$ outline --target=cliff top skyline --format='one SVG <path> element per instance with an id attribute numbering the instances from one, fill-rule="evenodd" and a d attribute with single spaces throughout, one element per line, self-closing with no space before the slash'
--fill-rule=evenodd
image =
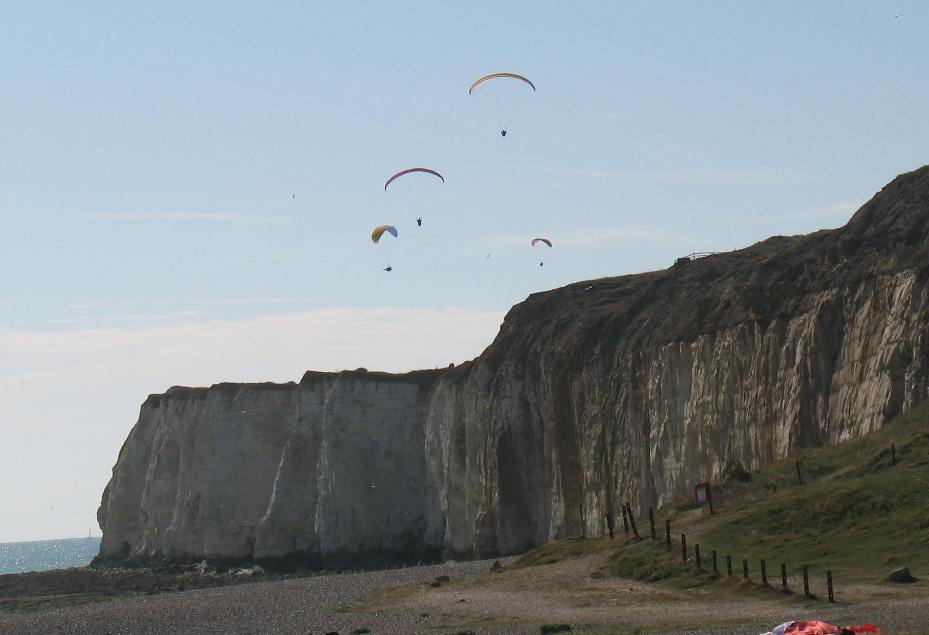
<path id="1" fill-rule="evenodd" d="M 840 225 L 892 176 L 926 163 L 929 57 L 929 8 L 912 1 L 885 7 L 863 2 L 831 2 L 805 8 L 636 3 L 572 8 L 528 3 L 440 8 L 410 4 L 321 9 L 294 2 L 263 10 L 242 6 L 166 4 L 144 9 L 115 9 L 99 3 L 76 8 L 34 2 L 0 8 L 0 64 L 11 99 L 0 102 L 4 151 L 0 166 L 0 347 L 0 435 L 11 456 L 0 465 L 0 542 L 85 535 L 116 454 L 146 395 L 176 384 L 206 385 L 221 381 L 298 380 L 305 370 L 430 368 L 475 357 L 492 340 L 505 310 L 531 293 L 584 279 L 664 268 L 691 251 L 724 251 L 778 234 L 797 234 Z M 483 73 L 513 68 L 533 78 L 539 91 L 518 103 L 505 140 L 497 131 L 496 105 L 467 94 L 468 84 Z M 420 163 L 440 167 L 448 182 L 424 194 L 425 226 L 416 228 L 408 199 L 384 194 L 383 180 L 399 169 Z M 367 235 L 380 222 L 399 226 L 395 271 L 386 275 Z M 555 241 L 543 270 L 527 242 L 541 234 Z"/>

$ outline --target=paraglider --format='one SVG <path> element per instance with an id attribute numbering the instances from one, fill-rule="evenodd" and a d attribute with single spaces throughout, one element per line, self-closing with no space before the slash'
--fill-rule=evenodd
<path id="1" fill-rule="evenodd" d="M 545 238 L 535 238 L 531 241 L 531 245 L 533 248 L 539 245 L 547 245 L 548 249 L 552 247 L 552 243 L 549 239 Z M 539 265 L 540 267 L 544 266 L 544 262 L 540 261 Z"/>
<path id="2" fill-rule="evenodd" d="M 372 230 L 371 239 L 374 244 L 380 244 L 381 239 L 386 233 L 396 238 L 398 237 L 398 232 L 395 226 L 389 225 L 379 225 Z M 383 271 L 390 272 L 393 270 L 389 260 L 389 258 Z"/>
<path id="3" fill-rule="evenodd" d="M 532 81 L 524 76 L 518 74 L 507 72 L 500 72 L 486 75 L 473 82 L 469 88 L 468 95 L 472 94 L 475 88 L 483 83 L 493 79 L 501 79 L 505 78 L 518 80 L 523 82 L 532 88 L 533 92 L 535 92 L 536 88 Z M 505 125 L 500 132 L 502 137 L 506 138 L 507 132 Z"/>
<path id="4" fill-rule="evenodd" d="M 436 171 L 429 168 L 415 167 L 400 171 L 393 175 L 385 182 L 384 188 L 387 192 L 388 187 L 392 182 L 401 177 L 408 174 L 420 172 L 421 173 L 431 174 L 439 179 L 444 183 L 445 181 L 443 175 Z M 422 227 L 422 216 L 417 216 L 416 219 L 417 226 Z"/>

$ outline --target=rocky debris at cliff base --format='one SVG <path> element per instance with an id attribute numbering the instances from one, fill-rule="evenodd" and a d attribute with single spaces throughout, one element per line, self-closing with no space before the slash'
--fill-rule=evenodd
<path id="1" fill-rule="evenodd" d="M 443 565 L 433 565 L 358 573 L 269 580 L 275 573 L 270 571 L 259 581 L 250 576 L 223 575 L 204 587 L 174 594 L 163 577 L 143 574 L 142 569 L 128 570 L 135 578 L 111 581 L 110 594 L 91 597 L 80 592 L 94 590 L 90 585 L 104 577 L 101 572 L 85 569 L 51 572 L 54 576 L 39 576 L 31 574 L 0 575 L 0 633 L 90 633 L 112 632 L 116 623 L 121 633 L 157 634 L 198 632 L 197 627 L 214 632 L 240 632 L 347 633 L 363 625 L 375 633 L 443 632 L 449 616 L 387 613 L 360 615 L 351 608 L 375 591 L 425 583 L 442 575 L 464 580 L 488 571 L 491 561 L 474 561 Z M 22 596 L 34 591 L 44 594 L 29 605 Z M 51 577 L 57 580 L 57 588 L 48 584 L 42 589 L 35 588 L 36 579 L 49 583 Z M 57 593 L 59 601 L 53 605 L 43 601 Z M 494 629 L 488 632 L 503 633 L 509 631 Z"/>
<path id="2" fill-rule="evenodd" d="M 741 462 L 737 461 L 732 461 L 727 463 L 720 476 L 721 483 L 742 482 L 748 482 L 752 480 L 751 474 L 744 468 Z"/>

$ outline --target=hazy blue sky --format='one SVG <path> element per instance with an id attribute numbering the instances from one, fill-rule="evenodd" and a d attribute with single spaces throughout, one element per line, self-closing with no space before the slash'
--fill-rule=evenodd
<path id="1" fill-rule="evenodd" d="M 581 279 L 667 267 L 679 254 L 744 246 L 773 234 L 791 234 L 842 225 L 854 209 L 897 174 L 929 162 L 929 6 L 921 2 L 734 2 L 466 3 L 162 2 L 148 4 L 40 2 L 0 2 L 0 448 L 0 541 L 85 535 L 120 446 L 145 395 L 178 383 L 207 384 L 222 380 L 297 379 L 305 368 L 436 366 L 475 355 L 491 340 L 504 311 L 529 293 Z M 490 83 L 467 95 L 471 80 L 499 69 L 524 73 L 537 84 L 536 94 L 517 82 Z M 369 240 L 370 227 L 384 222 L 399 227 L 387 274 L 382 251 Z M 445 186 L 418 175 L 383 190 L 388 175 L 418 164 L 443 172 Z M 542 267 L 528 240 L 543 235 L 555 242 Z"/>

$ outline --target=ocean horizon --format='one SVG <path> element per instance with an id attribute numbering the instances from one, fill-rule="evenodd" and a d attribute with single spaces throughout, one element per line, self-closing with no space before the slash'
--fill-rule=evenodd
<path id="1" fill-rule="evenodd" d="M 78 567 L 88 565 L 99 550 L 101 538 L 97 537 L 69 538 L 50 540 L 0 543 L 0 574 L 18 573 Z"/>

